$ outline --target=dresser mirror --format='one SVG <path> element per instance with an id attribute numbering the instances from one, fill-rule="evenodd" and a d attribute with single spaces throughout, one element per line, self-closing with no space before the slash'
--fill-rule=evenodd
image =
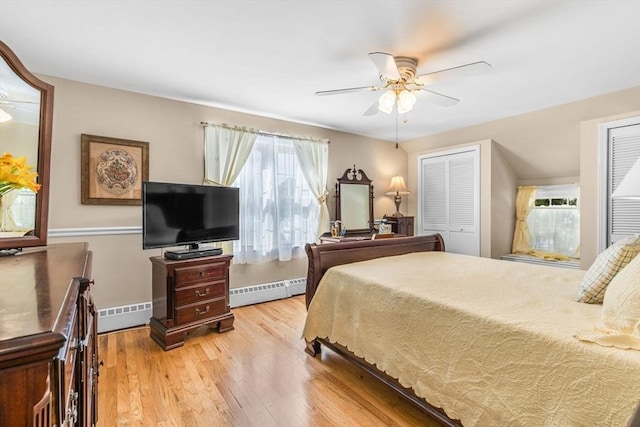
<path id="1" fill-rule="evenodd" d="M 7 249 L 13 249 L 46 245 L 47 235 L 49 172 L 53 107 L 53 86 L 42 81 L 27 70 L 10 48 L 0 41 L 0 156 L 9 153 L 14 158 L 25 157 L 28 165 L 33 166 L 33 170 L 38 173 L 37 182 L 42 187 L 35 193 L 27 189 L 14 189 L 0 196 L 0 249 L 5 254 Z"/>
<path id="2" fill-rule="evenodd" d="M 370 233 L 373 228 L 373 189 L 372 182 L 362 169 L 356 169 L 355 164 L 352 169 L 348 169 L 344 172 L 343 176 L 337 179 L 336 188 L 336 219 L 341 221 L 342 226 L 346 228 L 347 234 L 362 233 Z"/>

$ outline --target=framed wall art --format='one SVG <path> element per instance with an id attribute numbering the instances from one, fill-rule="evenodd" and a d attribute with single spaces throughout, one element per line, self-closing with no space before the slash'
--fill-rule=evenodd
<path id="1" fill-rule="evenodd" d="M 148 180 L 149 158 L 149 143 L 145 142 L 82 134 L 81 139 L 81 203 L 93 205 L 142 205 L 142 182 Z"/>

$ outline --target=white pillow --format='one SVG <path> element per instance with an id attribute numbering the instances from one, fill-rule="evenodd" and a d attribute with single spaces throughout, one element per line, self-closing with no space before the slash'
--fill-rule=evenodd
<path id="1" fill-rule="evenodd" d="M 640 350 L 640 256 L 636 256 L 633 260 L 618 273 L 610 283 L 605 293 L 600 322 L 592 331 L 580 331 L 575 335 L 579 340 L 594 343 L 603 346 L 625 349 Z"/>
<path id="2" fill-rule="evenodd" d="M 604 327 L 609 330 L 624 335 L 635 337 L 640 344 L 640 256 L 636 256 L 633 260 L 618 273 L 610 283 L 605 293 L 601 315 L 601 320 Z"/>
<path id="3" fill-rule="evenodd" d="M 581 283 L 577 298 L 577 302 L 594 303 L 602 303 L 604 295 L 608 285 L 615 276 L 621 270 L 640 253 L 640 235 L 634 235 L 616 242 L 600 254 L 586 273 Z"/>

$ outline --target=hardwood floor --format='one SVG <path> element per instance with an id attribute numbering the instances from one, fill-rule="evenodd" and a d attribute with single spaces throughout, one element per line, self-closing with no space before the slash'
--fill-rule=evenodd
<path id="1" fill-rule="evenodd" d="M 143 327 L 104 334 L 98 337 L 99 355 L 104 363 L 99 377 L 98 426 L 281 426 L 438 426 L 436 422 L 426 418 L 422 413 L 378 384 L 366 374 L 326 348 L 322 352 L 322 358 L 313 358 L 305 353 L 301 333 L 306 312 L 303 295 L 282 300 L 234 309 L 236 330 L 222 334 L 202 328 L 189 336 L 183 347 L 165 352 L 149 337 L 149 327 Z"/>

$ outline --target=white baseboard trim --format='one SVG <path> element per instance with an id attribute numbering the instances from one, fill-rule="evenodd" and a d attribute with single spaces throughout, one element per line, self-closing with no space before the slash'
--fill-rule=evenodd
<path id="1" fill-rule="evenodd" d="M 48 229 L 48 237 L 52 238 L 59 237 L 78 237 L 85 236 L 108 235 L 117 235 L 140 234 L 142 233 L 142 226 L 121 226 L 119 227 L 105 227 L 83 228 L 70 228 Z"/>
<path id="2" fill-rule="evenodd" d="M 306 290 L 306 278 L 298 278 L 269 283 L 231 289 L 229 297 L 230 305 L 232 308 L 266 302 L 290 297 L 296 295 L 304 294 Z M 103 309 L 98 310 L 98 333 L 102 333 L 117 330 L 148 324 L 152 314 L 152 301 Z"/>

